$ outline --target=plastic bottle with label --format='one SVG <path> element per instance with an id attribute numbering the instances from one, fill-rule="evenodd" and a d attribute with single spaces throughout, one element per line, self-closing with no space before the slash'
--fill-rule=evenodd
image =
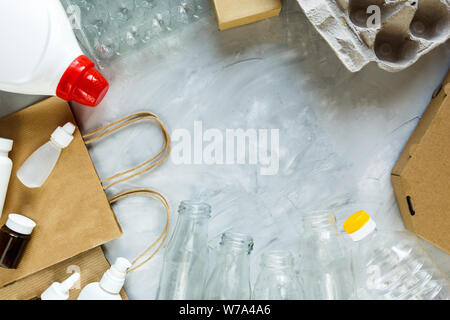
<path id="1" fill-rule="evenodd" d="M 8 187 L 12 168 L 13 164 L 11 160 L 8 156 L 8 154 L 12 149 L 13 141 L 9 139 L 0 138 L 0 217 L 1 217 Z"/>
<path id="2" fill-rule="evenodd" d="M 22 183 L 29 188 L 38 188 L 42 186 L 53 170 L 58 160 L 63 149 L 67 147 L 73 141 L 73 134 L 75 131 L 75 125 L 69 122 L 62 127 L 58 127 L 52 134 L 50 140 L 35 151 L 28 157 L 17 172 L 17 176 Z"/>
<path id="3" fill-rule="evenodd" d="M 2 46 L 0 53 L 0 90 L 24 94 L 45 95 L 56 95 L 67 101 L 75 101 L 88 106 L 95 106 L 99 104 L 107 92 L 109 84 L 95 67 L 93 62 L 83 55 L 72 29 L 79 26 L 72 26 L 59 0 L 36 1 L 32 0 L 15 0 L 13 1 L 0 1 L 0 42 Z"/>
<path id="4" fill-rule="evenodd" d="M 408 232 L 381 232 L 377 230 L 375 221 L 364 211 L 358 211 L 347 219 L 343 226 L 345 230 L 356 244 L 354 262 L 356 273 L 357 294 L 359 299 L 396 300 L 450 300 L 449 282 L 445 275 L 441 273 L 413 235 Z"/>
<path id="5" fill-rule="evenodd" d="M 80 273 L 75 273 L 62 282 L 55 282 L 47 289 L 41 294 L 41 300 L 67 300 L 69 297 L 69 292 L 72 287 L 80 280 Z"/>
<path id="6" fill-rule="evenodd" d="M 131 264 L 127 259 L 118 257 L 110 269 L 106 271 L 100 281 L 89 284 L 83 288 L 77 300 L 122 300 L 120 293 L 125 281 L 127 271 Z"/>

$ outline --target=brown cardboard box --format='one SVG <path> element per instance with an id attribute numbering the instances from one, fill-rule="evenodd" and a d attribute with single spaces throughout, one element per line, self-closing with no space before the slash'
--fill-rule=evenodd
<path id="1" fill-rule="evenodd" d="M 281 0 L 213 0 L 214 4 L 219 27 L 220 30 L 223 30 L 247 24 L 271 17 L 279 15 L 282 7 Z"/>
<path id="2" fill-rule="evenodd" d="M 391 179 L 405 226 L 405 227 L 424 239 L 450 254 L 450 100 L 448 96 L 450 92 L 450 72 L 444 80 L 441 88 L 436 90 L 430 104 L 423 115 L 416 129 L 407 143 L 398 161 L 392 170 Z"/>

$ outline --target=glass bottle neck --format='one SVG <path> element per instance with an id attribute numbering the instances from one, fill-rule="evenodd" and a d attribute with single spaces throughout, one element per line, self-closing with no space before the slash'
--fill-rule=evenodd
<path id="1" fill-rule="evenodd" d="M 0 151 L 0 157 L 8 157 L 9 153 L 9 152 L 1 150 Z"/>
<path id="2" fill-rule="evenodd" d="M 263 254 L 261 262 L 262 269 L 263 268 L 274 270 L 288 270 L 293 268 L 294 264 L 293 257 L 290 252 L 286 251 L 270 251 Z"/>
<path id="3" fill-rule="evenodd" d="M 201 219 L 202 218 L 209 219 L 211 215 L 211 209 L 210 205 L 206 204 L 206 203 L 190 201 L 191 200 L 186 200 L 181 202 L 178 209 L 178 213 L 179 213 L 181 217 L 182 215 L 190 218 L 197 218 Z"/>
<path id="4" fill-rule="evenodd" d="M 227 233 L 222 234 L 221 247 L 221 252 L 224 252 L 236 254 L 248 255 L 252 252 L 254 243 L 252 237 L 244 234 L 234 233 Z"/>
<path id="5" fill-rule="evenodd" d="M 326 211 L 320 211 L 316 212 L 312 212 L 307 214 L 303 216 L 303 225 L 305 230 L 316 232 L 333 230 L 336 230 L 336 220 L 333 214 Z"/>

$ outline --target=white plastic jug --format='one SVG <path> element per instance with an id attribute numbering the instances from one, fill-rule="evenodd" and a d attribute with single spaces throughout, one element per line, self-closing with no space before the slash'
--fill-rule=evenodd
<path id="1" fill-rule="evenodd" d="M 26 94 L 45 95 L 56 95 L 67 101 L 75 101 L 88 106 L 97 106 L 105 95 L 109 87 L 108 81 L 96 70 L 93 62 L 83 55 L 72 30 L 71 24 L 59 0 L 38 1 L 34 0 L 2 0 L 0 4 L 0 41 L 1 45 L 0 56 L 0 90 Z"/>
<path id="2" fill-rule="evenodd" d="M 25 161 L 19 169 L 17 173 L 17 176 L 22 183 L 29 188 L 38 188 L 42 186 L 53 170 L 60 156 L 62 149 L 66 148 L 73 140 L 73 134 L 75 130 L 75 125 L 69 122 L 62 127 L 58 127 L 52 134 L 49 141 L 32 153 Z"/>

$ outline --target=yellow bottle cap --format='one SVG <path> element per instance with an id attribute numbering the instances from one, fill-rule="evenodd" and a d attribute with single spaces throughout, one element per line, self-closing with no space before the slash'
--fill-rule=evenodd
<path id="1" fill-rule="evenodd" d="M 360 210 L 351 216 L 344 222 L 343 227 L 347 234 L 351 234 L 359 230 L 370 221 L 370 215 L 366 212 L 362 210 Z"/>

